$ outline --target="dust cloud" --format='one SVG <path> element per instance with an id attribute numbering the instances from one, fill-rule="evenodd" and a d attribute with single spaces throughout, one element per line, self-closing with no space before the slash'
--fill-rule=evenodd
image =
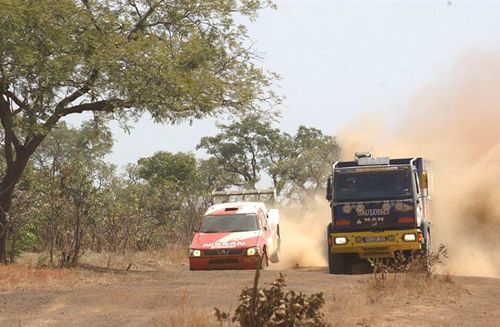
<path id="1" fill-rule="evenodd" d="M 432 224 L 433 232 L 432 239 L 434 246 L 441 243 L 447 246 L 449 254 L 448 264 L 444 269 L 451 274 L 500 277 L 500 53 L 489 54 L 475 53 L 462 58 L 452 70 L 438 82 L 416 94 L 396 117 L 379 117 L 370 114 L 360 117 L 344 128 L 337 138 L 343 149 L 343 159 L 352 159 L 354 152 L 372 150 L 375 156 L 407 157 L 422 156 L 431 161 L 431 182 L 430 189 L 433 206 Z"/>
<path id="2" fill-rule="evenodd" d="M 308 267 L 315 266 L 323 266 L 327 265 L 327 259 L 326 228 L 331 219 L 330 207 L 324 195 L 317 195 L 311 202 L 303 206 L 293 205 L 280 210 L 280 233 L 282 237 L 280 251 L 280 263 L 275 267 L 280 268 Z"/>

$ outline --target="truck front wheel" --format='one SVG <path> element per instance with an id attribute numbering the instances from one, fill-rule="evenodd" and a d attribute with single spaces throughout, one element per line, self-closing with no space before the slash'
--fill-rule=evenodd
<path id="1" fill-rule="evenodd" d="M 352 266 L 351 255 L 349 254 L 342 254 L 332 253 L 330 249 L 329 250 L 329 272 L 332 274 L 348 274 L 352 273 Z"/>

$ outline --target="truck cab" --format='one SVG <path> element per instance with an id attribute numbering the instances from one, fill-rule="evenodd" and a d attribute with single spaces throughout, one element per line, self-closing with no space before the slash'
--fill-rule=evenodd
<path id="1" fill-rule="evenodd" d="M 327 228 L 329 268 L 330 273 L 339 274 L 351 273 L 354 264 L 366 259 L 379 258 L 393 258 L 397 256 L 409 259 L 418 253 L 424 253 L 430 249 L 430 198 L 428 188 L 428 175 L 425 161 L 422 157 L 393 159 L 388 157 L 374 158 L 368 153 L 357 153 L 354 161 L 334 162 L 331 176 L 328 180 L 326 199 L 330 202 L 332 221 Z"/>

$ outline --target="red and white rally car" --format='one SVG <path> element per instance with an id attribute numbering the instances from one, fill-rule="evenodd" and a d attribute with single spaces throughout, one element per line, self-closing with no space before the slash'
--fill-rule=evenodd
<path id="1" fill-rule="evenodd" d="M 209 208 L 202 219 L 199 230 L 195 234 L 189 249 L 190 270 L 235 269 L 248 269 L 265 268 L 270 262 L 277 263 L 280 244 L 279 225 L 279 212 L 276 208 L 268 210 L 263 202 L 236 202 L 216 204 Z"/>

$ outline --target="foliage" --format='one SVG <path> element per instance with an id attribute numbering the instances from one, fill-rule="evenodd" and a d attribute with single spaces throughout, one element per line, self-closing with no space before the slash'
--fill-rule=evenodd
<path id="1" fill-rule="evenodd" d="M 271 121 L 267 121 L 257 116 L 251 116 L 227 125 L 223 124 L 218 125 L 221 131 L 216 135 L 202 138 L 197 148 L 204 150 L 216 160 L 225 173 L 225 180 L 228 184 L 246 188 L 253 189 L 263 176 L 266 175 L 271 178 L 278 193 L 301 200 L 305 197 L 311 197 L 323 189 L 330 171 L 331 163 L 337 159 L 339 154 L 339 148 L 334 138 L 325 134 L 319 129 L 300 126 L 294 136 L 290 135 L 272 127 Z"/>
<path id="2" fill-rule="evenodd" d="M 279 278 L 274 281 L 269 289 L 264 288 L 255 294 L 254 289 L 244 288 L 239 297 L 239 304 L 231 318 L 229 314 L 215 308 L 215 313 L 216 319 L 220 322 L 228 321 L 237 322 L 243 327 L 268 326 L 286 327 L 299 326 L 329 326 L 324 320 L 324 314 L 320 311 L 325 302 L 323 297 L 323 293 L 319 293 L 308 296 L 300 292 L 298 293 L 292 290 L 286 292 L 282 289 L 286 286 L 284 274 L 280 273 Z"/>
<path id="3" fill-rule="evenodd" d="M 278 131 L 270 127 L 270 123 L 262 122 L 260 117 L 256 116 L 250 116 L 238 121 L 234 122 L 229 125 L 219 124 L 218 126 L 221 132 L 214 136 L 202 138 L 197 148 L 203 149 L 209 154 L 216 158 L 217 162 L 226 173 L 228 178 L 226 182 L 230 184 L 250 189 L 254 189 L 261 176 L 265 161 L 268 156 L 270 145 L 280 136 Z"/>

